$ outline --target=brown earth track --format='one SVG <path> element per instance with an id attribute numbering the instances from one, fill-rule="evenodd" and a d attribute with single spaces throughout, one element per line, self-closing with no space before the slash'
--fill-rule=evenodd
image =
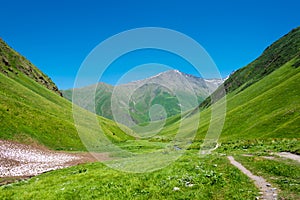
<path id="1" fill-rule="evenodd" d="M 277 198 L 277 192 L 276 188 L 271 188 L 271 184 L 266 181 L 263 177 L 254 175 L 240 163 L 235 160 L 232 156 L 228 156 L 228 158 L 231 164 L 238 168 L 238 169 L 252 180 L 253 180 L 257 188 L 259 188 L 261 196 L 262 197 L 257 197 L 257 199 L 272 200 L 276 200 Z"/>

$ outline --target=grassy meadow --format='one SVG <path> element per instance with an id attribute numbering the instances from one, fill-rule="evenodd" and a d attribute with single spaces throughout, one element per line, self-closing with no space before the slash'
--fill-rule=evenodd
<path id="1" fill-rule="evenodd" d="M 136 135 L 140 127 L 129 128 L 108 119 L 98 116 L 76 106 L 15 68 L 11 71 L 4 67 L 6 74 L 0 73 L 0 138 L 28 144 L 36 143 L 51 149 L 72 152 L 84 152 L 88 150 L 98 152 L 109 152 L 112 159 L 104 162 L 89 163 L 49 172 L 31 178 L 0 186 L 0 199 L 202 199 L 254 199 L 259 196 L 259 191 L 248 177 L 231 165 L 226 156 L 231 155 L 256 175 L 262 176 L 278 190 L 278 199 L 300 199 L 299 163 L 278 157 L 275 153 L 286 151 L 300 155 L 300 135 L 299 131 L 300 117 L 300 79 L 299 54 L 298 41 L 292 42 L 299 35 L 299 28 L 266 50 L 262 57 L 247 67 L 240 70 L 233 77 L 232 85 L 225 85 L 228 92 L 227 97 L 206 108 L 199 107 L 200 113 L 196 110 L 173 116 L 165 120 L 164 126 L 160 128 L 160 121 L 142 125 L 143 135 Z M 215 132 L 208 137 L 212 139 L 211 147 L 219 146 L 210 154 L 202 157 L 199 153 L 211 123 L 222 130 L 220 135 Z M 137 118 L 145 117 L 146 104 L 138 105 L 141 110 Z M 223 127 L 218 126 L 224 121 L 221 114 L 225 106 L 226 110 Z M 156 103 L 161 103 L 164 96 L 162 92 Z M 214 108 L 217 116 L 211 120 L 212 110 Z M 256 66 L 265 66 L 255 74 Z M 20 61 L 15 60 L 12 64 L 19 65 Z M 123 171 L 132 171 L 144 173 L 128 173 Z M 279 55 L 274 62 L 274 54 Z M 245 78 L 244 82 L 238 81 Z"/>
<path id="2" fill-rule="evenodd" d="M 299 68 L 292 68 L 293 61 L 275 71 L 267 77 L 235 95 L 229 94 L 227 100 L 227 112 L 225 124 L 219 143 L 220 147 L 211 154 L 204 157 L 199 157 L 199 150 L 204 138 L 204 133 L 208 129 L 210 110 L 208 109 L 201 112 L 200 117 L 201 122 L 194 139 L 192 134 L 190 139 L 194 140 L 180 158 L 174 162 L 170 162 L 168 166 L 151 172 L 141 173 L 127 173 L 107 167 L 119 163 L 118 160 L 105 161 L 104 163 L 93 163 L 76 166 L 65 169 L 50 172 L 22 181 L 2 186 L 0 187 L 0 199 L 61 199 L 190 199 L 253 199 L 259 195 L 258 190 L 252 181 L 230 164 L 226 156 L 231 154 L 255 174 L 265 177 L 273 186 L 278 188 L 280 198 L 287 199 L 294 199 L 299 197 L 299 164 L 293 161 L 280 158 L 276 155 L 274 160 L 269 160 L 263 157 L 272 155 L 277 152 L 288 151 L 299 154 L 300 149 L 299 134 L 297 129 L 287 129 L 286 134 L 278 134 L 278 130 L 284 130 L 285 123 L 264 135 L 264 132 L 277 125 L 279 119 L 284 118 L 287 124 L 297 126 L 296 122 L 298 113 L 294 112 L 292 116 L 285 113 L 291 109 L 299 109 L 296 92 L 299 84 Z M 192 132 L 193 128 L 189 126 L 200 116 L 186 115 L 184 126 L 180 127 L 180 115 L 168 119 L 162 131 L 152 137 L 139 138 L 134 139 L 128 136 L 119 141 L 111 139 L 119 148 L 137 155 L 141 155 L 153 152 L 163 152 L 180 128 L 184 132 Z M 145 156 L 139 165 L 133 162 L 130 167 L 147 167 L 152 158 Z M 275 115 L 266 115 L 264 108 L 269 104 L 259 103 L 267 101 L 271 104 Z M 247 129 L 240 120 L 247 116 L 254 122 Z M 108 120 L 102 120 L 107 129 L 112 122 Z M 119 133 L 116 127 L 113 131 L 111 127 L 105 131 Z M 286 101 L 276 101 L 284 96 Z M 162 161 L 163 157 L 157 157 L 158 161 Z M 69 105 L 66 100 L 61 101 Z M 58 104 L 53 104 L 54 109 Z M 284 87 L 285 93 L 281 92 Z M 243 156 L 249 154 L 253 156 Z M 275 96 L 279 98 L 271 98 Z M 247 101 L 250 97 L 251 101 Z"/>

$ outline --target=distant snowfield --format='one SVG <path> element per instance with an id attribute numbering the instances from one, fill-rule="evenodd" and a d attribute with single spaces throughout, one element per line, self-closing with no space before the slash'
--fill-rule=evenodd
<path id="1" fill-rule="evenodd" d="M 73 155 L 65 153 L 60 153 L 54 152 L 49 150 L 22 144 L 14 143 L 16 142 L 6 141 L 0 140 L 0 177 L 26 176 L 33 176 L 49 171 L 63 168 L 71 166 L 78 163 L 83 157 L 77 155 Z"/>

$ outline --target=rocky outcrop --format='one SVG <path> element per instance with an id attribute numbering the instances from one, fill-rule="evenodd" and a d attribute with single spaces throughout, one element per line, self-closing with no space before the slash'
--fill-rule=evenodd
<path id="1" fill-rule="evenodd" d="M 29 61 L 11 48 L 0 38 L 0 72 L 16 80 L 18 80 L 20 74 L 23 74 L 52 91 L 56 93 L 61 96 L 63 96 L 62 95 L 58 88 L 50 78 L 42 72 Z"/>

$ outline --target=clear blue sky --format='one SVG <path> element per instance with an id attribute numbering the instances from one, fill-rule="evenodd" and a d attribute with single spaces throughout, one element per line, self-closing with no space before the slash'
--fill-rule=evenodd
<path id="1" fill-rule="evenodd" d="M 11 46 L 27 58 L 45 73 L 50 76 L 60 89 L 72 88 L 74 78 L 82 62 L 91 50 L 102 41 L 115 34 L 129 29 L 141 27 L 164 27 L 179 31 L 191 37 L 200 43 L 212 57 L 224 77 L 233 71 L 247 64 L 260 55 L 267 46 L 294 28 L 300 25 L 300 16 L 299 12 L 300 0 L 208 0 L 204 1 L 198 0 L 191 1 L 187 0 L 153 0 L 149 1 L 137 0 L 95 0 L 91 1 L 87 0 L 33 1 L 34 0 L 20 1 L 0 1 L 1 8 L 0 17 L 1 21 L 0 30 L 0 36 Z M 105 81 L 114 84 L 117 71 L 112 70 L 106 74 Z M 179 69 L 187 73 L 194 73 L 188 69 Z"/>

